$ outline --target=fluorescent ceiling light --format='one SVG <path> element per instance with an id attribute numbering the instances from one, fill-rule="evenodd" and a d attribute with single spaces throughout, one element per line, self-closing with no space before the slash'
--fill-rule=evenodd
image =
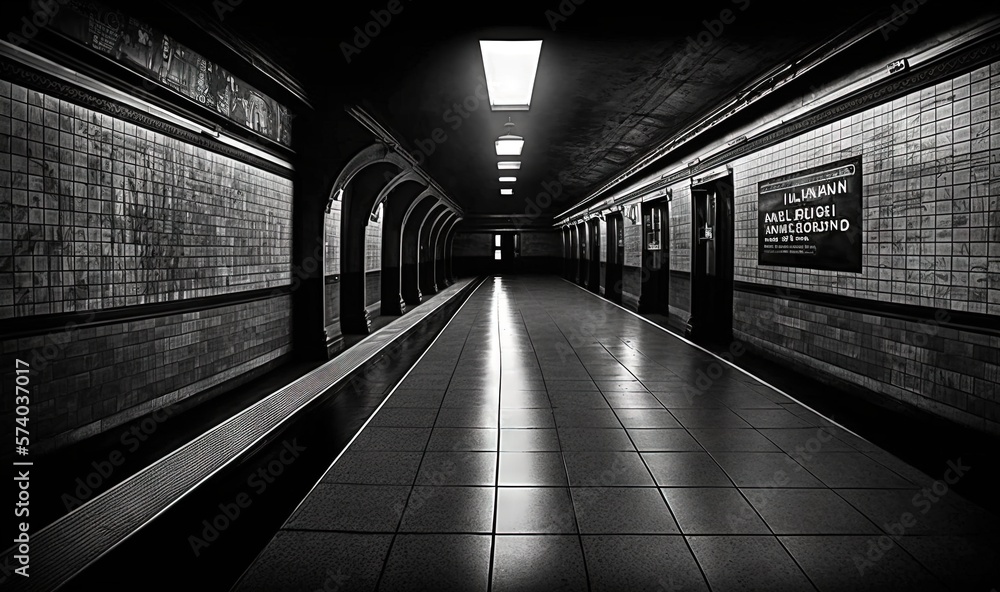
<path id="1" fill-rule="evenodd" d="M 524 143 L 523 137 L 507 134 L 498 137 L 495 143 L 497 156 L 520 156 Z"/>
<path id="2" fill-rule="evenodd" d="M 497 167 L 501 170 L 515 170 L 520 169 L 520 161 L 499 161 Z"/>
<path id="3" fill-rule="evenodd" d="M 511 182 L 516 182 L 516 177 L 512 176 L 501 176 L 498 180 L 502 183 Z"/>
<path id="4" fill-rule="evenodd" d="M 509 188 L 504 188 L 506 189 L 500 189 L 500 194 L 503 195 L 513 195 L 513 189 Z"/>
<path id="5" fill-rule="evenodd" d="M 542 41 L 489 41 L 481 40 L 480 43 L 490 102 L 492 110 L 529 110 Z"/>

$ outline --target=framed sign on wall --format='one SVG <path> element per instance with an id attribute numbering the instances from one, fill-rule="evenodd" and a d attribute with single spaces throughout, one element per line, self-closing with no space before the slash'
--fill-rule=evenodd
<path id="1" fill-rule="evenodd" d="M 862 160 L 859 156 L 762 181 L 758 185 L 758 265 L 764 265 L 853 272 L 862 272 Z"/>

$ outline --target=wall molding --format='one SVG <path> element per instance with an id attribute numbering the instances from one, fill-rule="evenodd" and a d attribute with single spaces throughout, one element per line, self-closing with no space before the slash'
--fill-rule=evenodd
<path id="1" fill-rule="evenodd" d="M 105 97 L 86 89 L 65 82 L 50 74 L 15 61 L 5 56 L 0 56 L 0 78 L 36 91 L 48 94 L 110 116 L 115 117 L 233 159 L 288 179 L 294 179 L 294 171 L 217 140 L 213 137 L 188 130 L 121 102 Z"/>
<path id="2" fill-rule="evenodd" d="M 742 281 L 734 281 L 734 290 L 738 292 L 789 300 L 811 305 L 838 309 L 862 314 L 875 315 L 920 324 L 930 324 L 962 331 L 1000 337 L 1000 318 L 987 314 L 881 301 L 793 288 L 778 287 Z M 936 317 L 938 310 L 944 310 L 947 314 L 947 318 L 943 320 Z"/>
<path id="3" fill-rule="evenodd" d="M 71 332 L 113 324 L 117 324 L 203 311 L 227 306 L 267 300 L 292 294 L 293 288 L 291 284 L 280 287 L 243 291 L 219 295 L 96 310 L 28 316 L 0 320 L 0 332 L 4 340 L 34 337 L 66 332 Z"/>

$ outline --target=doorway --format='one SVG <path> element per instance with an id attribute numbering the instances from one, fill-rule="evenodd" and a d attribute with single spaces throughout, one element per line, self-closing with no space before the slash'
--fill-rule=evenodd
<path id="1" fill-rule="evenodd" d="M 605 296 L 610 300 L 618 304 L 622 304 L 622 290 L 624 247 L 624 235 L 623 218 L 621 212 L 616 212 L 607 215 L 607 224 L 606 251 L 607 267 L 605 281 Z"/>
<path id="2" fill-rule="evenodd" d="M 587 288 L 594 293 L 599 293 L 600 277 L 600 247 L 601 245 L 599 227 L 599 223 L 597 219 L 592 219 L 586 223 L 588 235 L 587 248 L 588 246 L 588 268 L 589 266 Z"/>
<path id="3" fill-rule="evenodd" d="M 513 232 L 500 232 L 493 235 L 493 253 L 494 267 L 496 273 L 507 274 L 514 274 L 519 271 L 520 255 L 520 246 L 519 233 Z"/>
<path id="4" fill-rule="evenodd" d="M 692 223 L 694 260 L 692 261 L 691 316 L 688 323 L 687 334 L 694 340 L 704 342 L 729 342 L 732 338 L 734 259 L 734 228 L 733 183 L 731 174 L 692 187 L 693 218 Z"/>
<path id="5" fill-rule="evenodd" d="M 667 248 L 669 219 L 668 198 L 642 203 L 643 215 L 643 269 L 640 302 L 640 311 L 644 312 L 668 314 L 669 265 Z"/>

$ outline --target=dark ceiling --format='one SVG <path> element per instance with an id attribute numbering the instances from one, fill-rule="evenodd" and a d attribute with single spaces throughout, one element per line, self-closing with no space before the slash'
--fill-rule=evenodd
<path id="1" fill-rule="evenodd" d="M 213 14 L 208 1 L 171 3 L 215 19 L 232 32 L 254 44 L 317 95 L 339 96 L 364 108 L 386 125 L 469 215 L 524 214 L 526 200 L 562 178 L 563 198 L 552 202 L 541 218 L 562 212 L 659 143 L 664 142 L 758 77 L 860 22 L 873 22 L 891 12 L 892 3 L 781 3 L 758 0 L 711 0 L 700 2 L 643 4 L 602 0 L 556 0 L 528 3 L 504 2 L 461 3 L 372 0 L 359 3 L 324 3 L 321 8 L 290 2 L 287 10 L 272 2 L 244 0 L 228 11 Z M 484 98 L 479 39 L 543 39 L 543 46 L 530 112 L 492 112 Z M 526 142 L 513 197 L 500 197 L 493 142 L 510 116 Z M 365 44 L 354 27 L 376 31 L 372 10 L 392 18 Z M 339 105 L 315 105 L 319 108 L 343 108 Z M 392 3 L 398 14 L 386 11 Z"/>

